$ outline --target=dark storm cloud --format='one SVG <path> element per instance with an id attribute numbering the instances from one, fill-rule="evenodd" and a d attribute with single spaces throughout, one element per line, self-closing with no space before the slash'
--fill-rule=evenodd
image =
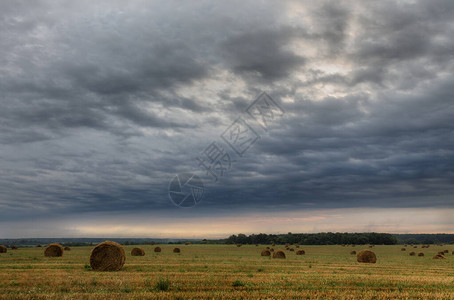
<path id="1" fill-rule="evenodd" d="M 239 74 L 258 76 L 266 80 L 270 80 L 277 79 L 288 76 L 292 71 L 300 67 L 304 62 L 304 57 L 297 55 L 291 51 L 283 49 L 295 36 L 296 32 L 291 28 L 283 28 L 280 30 L 262 30 L 246 32 L 237 36 L 233 36 L 226 40 L 221 46 L 223 52 L 229 67 Z"/>
<path id="2" fill-rule="evenodd" d="M 224 131 L 264 89 L 285 109 L 285 115 L 266 132 L 253 123 L 261 138 L 242 158 L 236 157 L 231 170 L 215 185 L 205 178 L 208 189 L 202 205 L 210 211 L 244 209 L 291 209 L 295 207 L 390 207 L 451 206 L 454 181 L 454 114 L 453 99 L 454 7 L 450 1 L 408 3 L 387 1 L 373 3 L 326 1 L 319 4 L 294 2 L 259 4 L 252 2 L 215 3 L 133 2 L 127 5 L 120 2 L 77 2 L 61 5 L 51 2 L 11 2 L 0 3 L 0 142 L 0 207 L 5 219 L 35 214 L 160 210 L 171 207 L 167 194 L 168 182 L 177 173 L 198 170 L 195 157 Z"/>

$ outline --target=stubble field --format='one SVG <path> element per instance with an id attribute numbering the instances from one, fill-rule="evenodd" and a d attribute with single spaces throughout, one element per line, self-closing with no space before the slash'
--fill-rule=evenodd
<path id="1" fill-rule="evenodd" d="M 285 251 L 287 259 L 275 259 L 260 256 L 260 251 L 268 245 L 244 245 L 240 248 L 233 245 L 160 245 L 162 253 L 153 253 L 154 246 L 142 245 L 147 255 L 136 258 L 129 253 L 134 246 L 124 246 L 127 258 L 125 266 L 118 272 L 96 272 L 89 269 L 89 257 L 92 247 L 73 247 L 61 257 L 53 258 L 44 257 L 42 248 L 21 248 L 0 254 L 0 299 L 122 299 L 127 298 L 192 299 L 231 298 L 276 299 L 300 298 L 382 299 L 399 298 L 422 299 L 454 299 L 454 264 L 453 245 L 441 246 L 432 245 L 427 249 L 407 247 L 407 251 L 401 251 L 402 246 L 376 246 L 372 249 L 377 255 L 377 264 L 361 264 L 356 261 L 356 256 L 349 254 L 351 250 L 361 251 L 365 246 L 300 246 L 307 254 L 298 257 L 295 252 Z M 431 259 L 438 252 L 446 249 L 450 250 L 444 260 Z M 423 252 L 425 257 L 409 256 L 409 251 Z M 172 252 L 173 247 L 180 247 L 181 253 L 177 254 Z M 274 249 L 286 249 L 277 244 Z"/>

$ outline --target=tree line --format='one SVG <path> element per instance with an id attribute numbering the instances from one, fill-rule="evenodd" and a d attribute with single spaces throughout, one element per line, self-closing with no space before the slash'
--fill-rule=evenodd
<path id="1" fill-rule="evenodd" d="M 265 233 L 247 235 L 243 234 L 233 235 L 222 241 L 226 243 L 245 244 L 271 244 L 273 243 L 278 244 L 295 243 L 303 245 L 324 245 L 347 244 L 372 244 L 379 245 L 383 244 L 388 245 L 394 245 L 398 243 L 398 239 L 393 234 L 385 233 L 377 233 L 373 232 L 369 233 L 334 233 L 330 232 L 322 233 L 309 233 L 311 234 L 299 233 L 295 234 L 290 232 L 286 234 L 263 234 Z"/>

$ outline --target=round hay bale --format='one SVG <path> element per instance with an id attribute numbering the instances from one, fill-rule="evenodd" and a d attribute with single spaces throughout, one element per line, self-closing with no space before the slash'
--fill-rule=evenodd
<path id="1" fill-rule="evenodd" d="M 406 251 L 406 248 L 401 248 L 401 251 Z"/>
<path id="2" fill-rule="evenodd" d="M 123 247 L 119 244 L 115 242 L 110 241 L 106 241 L 99 244 L 92 249 L 90 256 L 90 265 L 93 270 L 100 271 L 119 271 L 123 266 L 125 262 L 126 258 L 125 252 Z"/>
<path id="3" fill-rule="evenodd" d="M 439 251 L 438 254 L 440 255 L 444 255 L 444 252 L 443 251 Z"/>
<path id="4" fill-rule="evenodd" d="M 268 249 L 270 250 L 270 252 L 274 252 L 274 248 Z"/>
<path id="5" fill-rule="evenodd" d="M 185 245 L 190 245 L 190 242 L 185 242 Z"/>
<path id="6" fill-rule="evenodd" d="M 45 248 L 44 252 L 44 255 L 47 257 L 59 257 L 63 255 L 64 249 L 61 245 L 57 243 L 52 243 L 54 244 L 50 244 Z"/>
<path id="7" fill-rule="evenodd" d="M 452 251 L 452 255 L 454 255 L 454 251 Z"/>
<path id="8" fill-rule="evenodd" d="M 161 248 L 159 247 L 155 247 L 154 250 L 154 252 L 161 252 Z"/>
<path id="9" fill-rule="evenodd" d="M 433 259 L 444 259 L 446 258 L 442 255 L 440 254 L 438 254 L 434 256 Z"/>
<path id="10" fill-rule="evenodd" d="M 356 250 L 355 252 L 354 250 L 349 253 L 352 255 L 356 255 Z"/>
<path id="11" fill-rule="evenodd" d="M 18 246 L 14 245 L 12 245 L 11 248 L 13 250 L 17 250 L 18 248 Z"/>
<path id="12" fill-rule="evenodd" d="M 237 247 L 241 247 L 243 245 L 241 244 L 236 244 Z"/>
<path id="13" fill-rule="evenodd" d="M 420 252 L 422 253 L 418 253 L 419 258 L 420 257 L 424 256 L 424 253 Z"/>
<path id="14" fill-rule="evenodd" d="M 68 246 L 67 246 L 65 247 L 64 248 L 65 251 L 69 251 L 72 249 Z"/>
<path id="15" fill-rule="evenodd" d="M 294 251 L 294 249 L 292 248 L 288 249 L 291 251 Z"/>
<path id="16" fill-rule="evenodd" d="M 180 248 L 174 248 L 173 251 L 173 253 L 180 253 L 180 251 L 181 253 Z"/>
<path id="17" fill-rule="evenodd" d="M 261 251 L 261 256 L 270 256 L 271 254 L 271 252 L 269 250 L 265 249 Z"/>
<path id="18" fill-rule="evenodd" d="M 409 255 L 411 256 L 415 256 L 417 254 L 414 252 L 410 252 Z"/>
<path id="19" fill-rule="evenodd" d="M 444 250 L 444 253 L 449 253 L 449 250 Z"/>
<path id="20" fill-rule="evenodd" d="M 258 245 L 260 244 L 256 244 L 256 247 L 260 246 Z"/>
<path id="21" fill-rule="evenodd" d="M 269 248 L 271 247 L 266 247 L 267 250 L 271 249 Z"/>
<path id="22" fill-rule="evenodd" d="M 297 252 L 296 250 L 296 255 L 304 255 L 305 253 L 305 251 L 303 250 L 298 250 Z"/>
<path id="23" fill-rule="evenodd" d="M 145 254 L 145 253 L 144 249 L 139 247 L 136 247 L 131 250 L 131 255 L 134 256 L 144 256 Z"/>
<path id="24" fill-rule="evenodd" d="M 273 253 L 273 258 L 281 259 L 285 259 L 286 257 L 284 251 L 280 250 L 278 250 Z"/>
<path id="25" fill-rule="evenodd" d="M 156 244 L 154 242 L 150 242 L 151 247 L 152 246 Z"/>
<path id="26" fill-rule="evenodd" d="M 357 261 L 361 263 L 376 263 L 376 256 L 374 252 L 369 250 L 363 249 L 365 250 L 362 250 L 357 253 Z"/>
<path id="27" fill-rule="evenodd" d="M 39 244 L 35 247 L 43 247 L 41 246 L 43 245 Z"/>
<path id="28" fill-rule="evenodd" d="M 299 245 L 295 245 L 296 249 L 297 248 L 301 247 Z"/>
<path id="29" fill-rule="evenodd" d="M 7 247 L 3 245 L 0 245 L 0 253 L 7 253 Z"/>
<path id="30" fill-rule="evenodd" d="M 414 246 L 413 248 L 418 248 L 418 246 Z"/>

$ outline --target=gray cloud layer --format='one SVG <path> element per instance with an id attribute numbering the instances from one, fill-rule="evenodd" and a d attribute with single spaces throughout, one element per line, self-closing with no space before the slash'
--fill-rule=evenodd
<path id="1" fill-rule="evenodd" d="M 92 2 L 4 1 L 0 4 L 0 214 L 7 218 L 65 213 L 113 211 L 139 211 L 171 208 L 167 190 L 169 180 L 177 173 L 197 170 L 194 157 L 220 135 L 246 108 L 263 89 L 282 105 L 286 113 L 267 133 L 257 127 L 261 138 L 242 159 L 237 156 L 230 172 L 216 184 L 211 184 L 201 205 L 210 211 L 252 208 L 285 210 L 294 207 L 396 207 L 454 206 L 454 105 L 452 87 L 454 83 L 454 5 L 452 1 L 380 2 L 353 2 L 325 1 L 316 5 L 311 2 L 260 3 L 243 1 L 223 3 L 203 2 Z"/>

